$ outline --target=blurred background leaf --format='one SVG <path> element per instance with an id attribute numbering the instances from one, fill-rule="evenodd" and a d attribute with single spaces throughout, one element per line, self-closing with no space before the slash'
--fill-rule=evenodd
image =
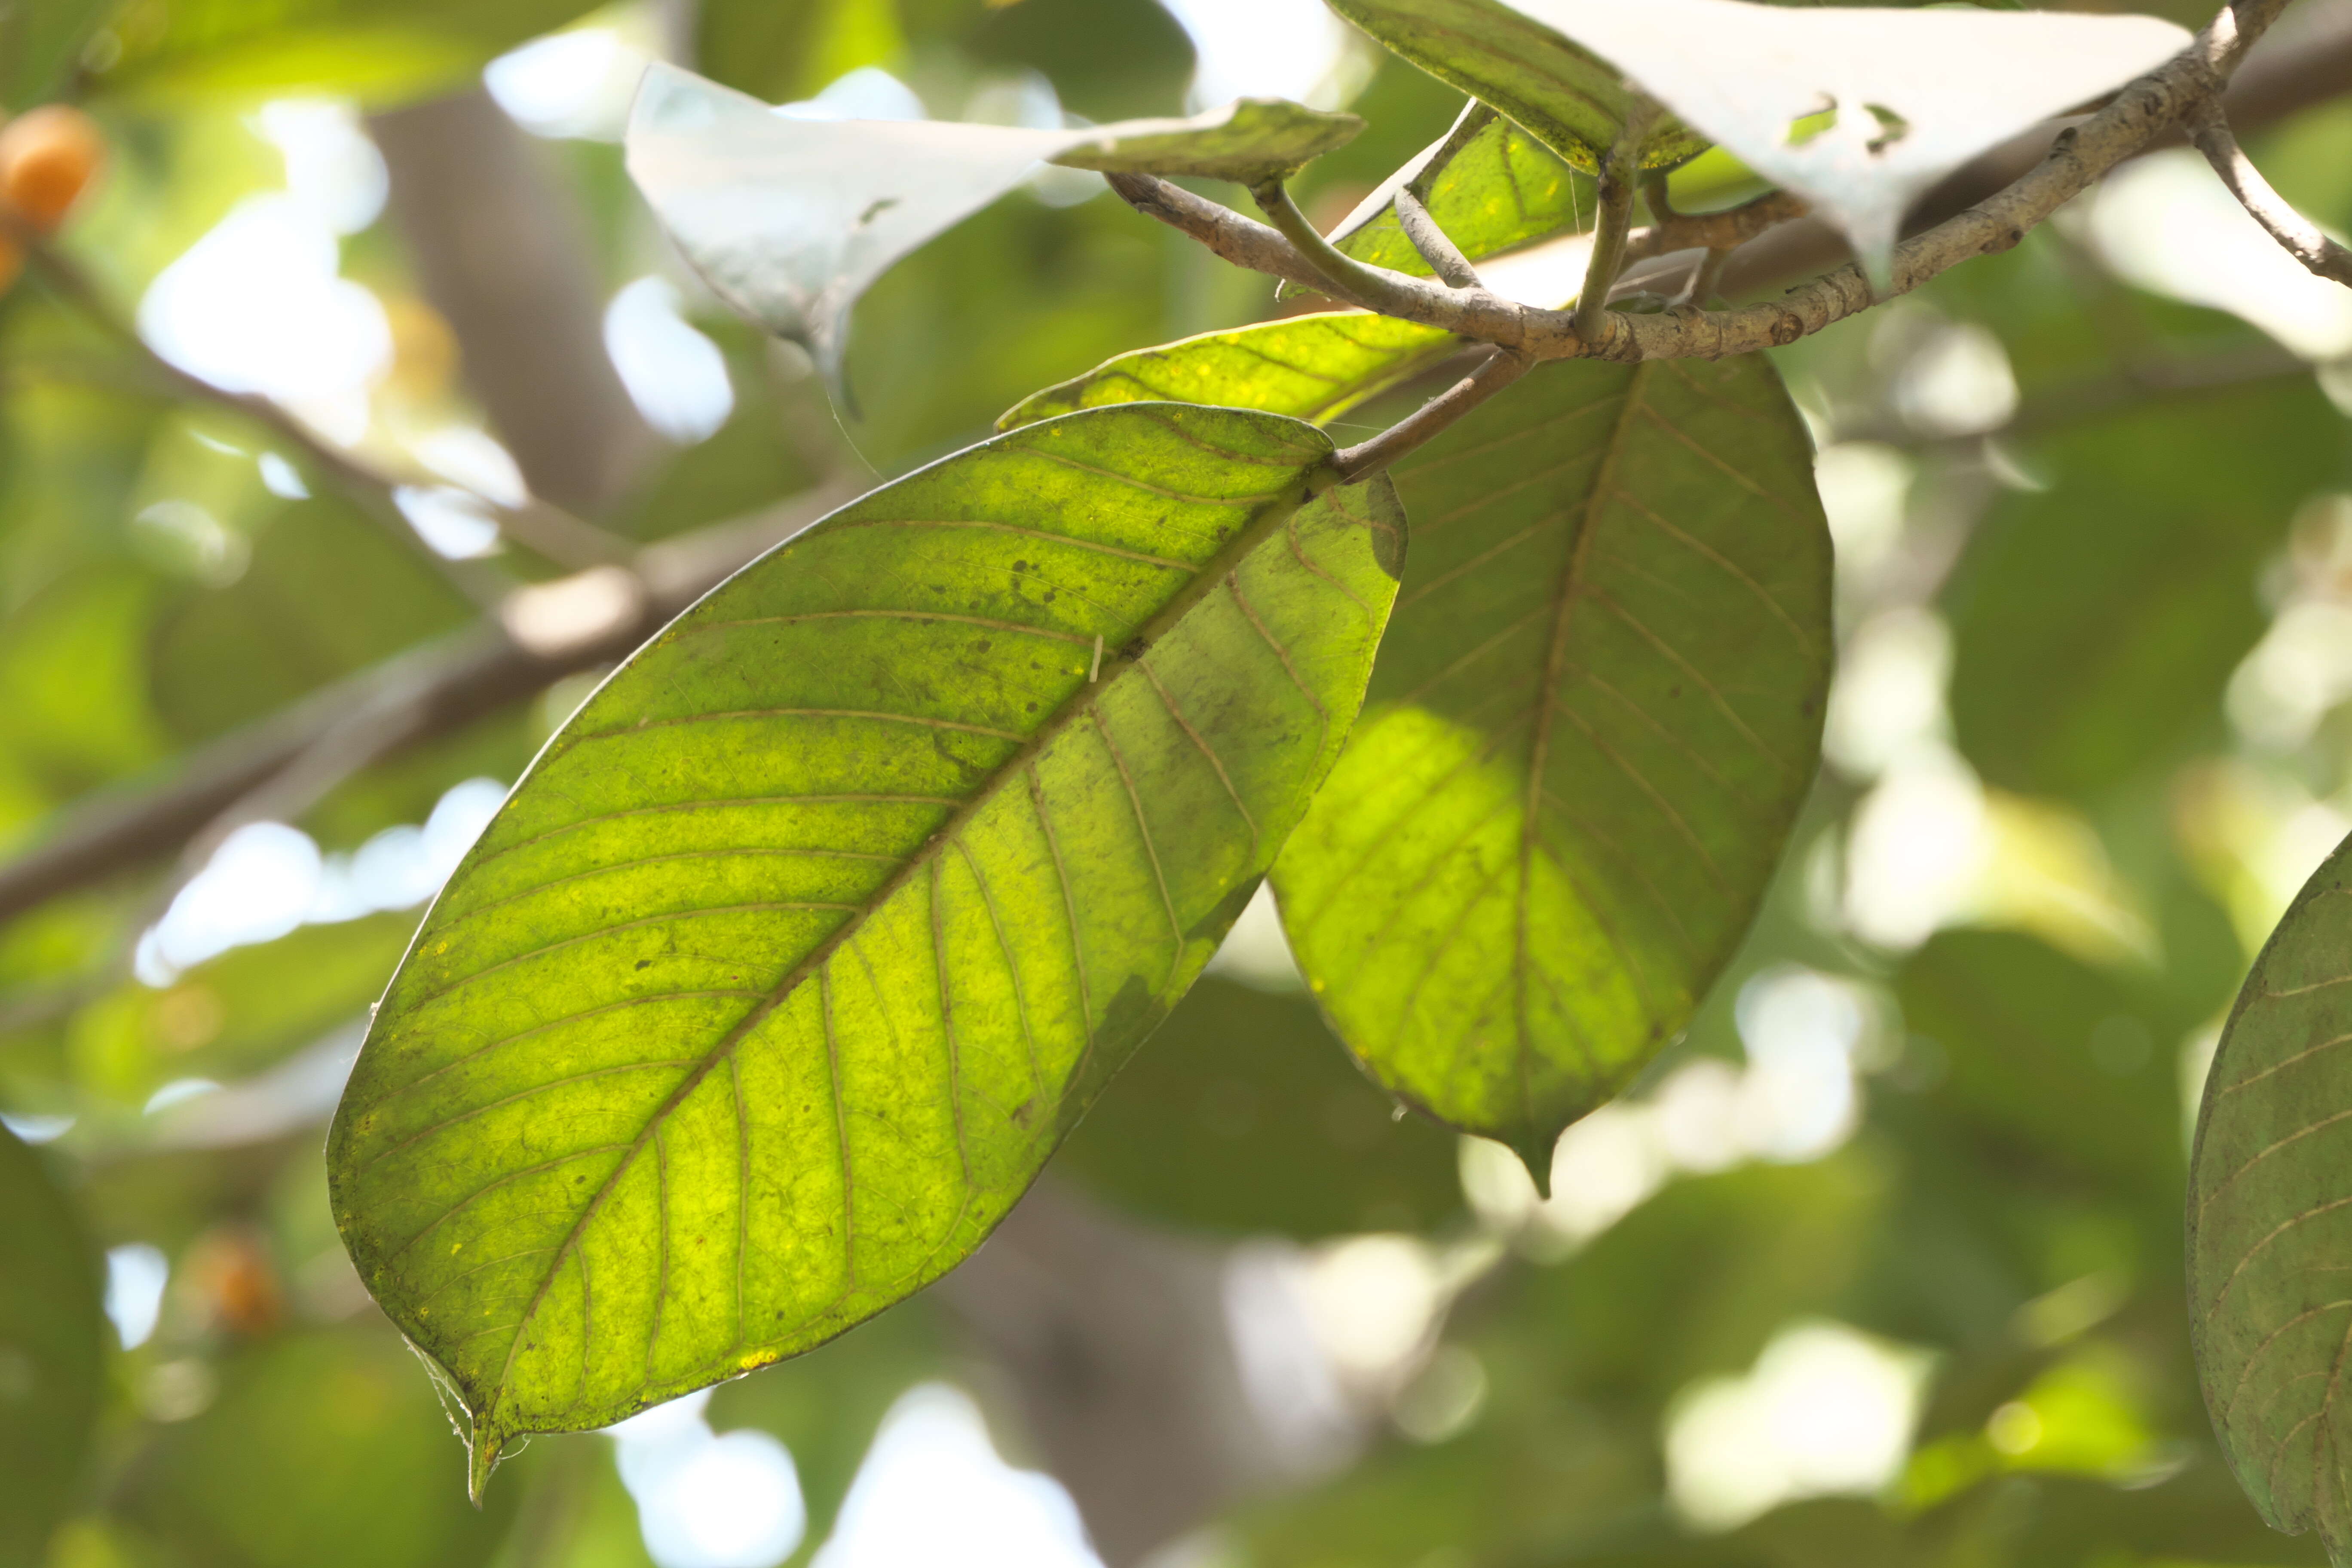
<path id="1" fill-rule="evenodd" d="M 100 1309 L 98 1260 L 78 1217 L 41 1157 L 6 1129 L 0 1129 L 0 1256 L 7 1264 L 0 1272 L 0 1561 L 14 1568 L 43 1562 L 49 1528 L 75 1504 L 86 1482 L 84 1469 L 103 1394 L 106 1324 Z"/>

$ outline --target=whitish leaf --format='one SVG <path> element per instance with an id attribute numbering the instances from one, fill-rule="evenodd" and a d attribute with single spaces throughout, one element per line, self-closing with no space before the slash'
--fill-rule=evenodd
<path id="1" fill-rule="evenodd" d="M 1034 395 L 999 418 L 998 428 L 1010 429 L 1080 408 L 1154 400 L 1223 405 L 1286 415 L 1318 424 L 1335 417 L 1408 377 L 1436 364 L 1461 347 L 1461 341 L 1442 330 L 1357 311 L 1303 316 L 1195 337 L 1118 356 L 1081 376 Z"/>
<path id="2" fill-rule="evenodd" d="M 1102 1084 L 1198 973 L 1339 751 L 1393 596 L 1403 521 L 1385 480 L 1311 495 L 1333 448 L 1312 426 L 1265 414 L 1150 404 L 1086 411 L 1004 435 L 875 492 L 746 569 L 635 655 L 551 742 L 439 898 L 380 1009 L 330 1136 L 333 1208 L 361 1274 L 399 1327 L 439 1366 L 471 1423 L 476 1483 L 515 1434 L 589 1427 L 816 1345 L 943 1274 L 990 1232 Z"/>
<path id="3" fill-rule="evenodd" d="M 1512 1144 L 1544 1183 L 1556 1134 L 1622 1088 L 1685 1024 L 1748 925 L 1815 769 L 1831 651 L 1828 542 L 1803 426 L 1767 361 L 1749 356 L 1727 361 L 1547 365 L 1400 466 L 1393 477 L 1415 520 L 1413 557 L 1361 721 L 1339 766 L 1277 862 L 1274 879 L 1295 954 L 1337 1029 L 1383 1084 L 1453 1124 Z"/>
<path id="4" fill-rule="evenodd" d="M 1294 170 L 1360 132 L 1363 121 L 1278 100 L 1243 100 L 1190 120 L 1137 120 L 1070 131 L 928 121 L 872 121 L 798 118 L 679 68 L 657 64 L 646 74 L 626 135 L 628 171 L 687 257 L 723 299 L 747 317 L 808 347 L 827 375 L 837 380 L 855 300 L 898 259 L 1012 189 L 1043 163 L 1104 171 L 1140 171 L 1252 181 Z"/>
<path id="5" fill-rule="evenodd" d="M 1333 9 L 1407 60 L 1507 115 L 1580 170 L 1594 172 L 1620 135 L 1639 97 L 1619 70 L 1550 26 L 1496 0 L 1328 0 Z M 1659 118 L 1644 138 L 1639 158 L 1643 167 L 1668 167 L 1704 150 L 1706 140 L 1667 115 Z M 1645 5 L 1628 8 L 1633 18 L 1650 15 Z"/>
<path id="6" fill-rule="evenodd" d="M 1518 117 L 1515 108 L 1479 82 L 1526 94 L 1531 71 L 1554 72 L 1556 92 L 1580 90 L 1590 76 L 1582 56 L 1506 51 L 1532 23 L 1610 61 L 1696 132 L 1726 147 L 1760 174 L 1808 198 L 1818 213 L 1844 231 L 1874 275 L 1884 279 L 1904 214 L 1931 185 L 1969 159 L 2028 126 L 2098 96 L 2164 63 L 2190 41 L 2185 29 L 2154 17 L 1951 8 L 1806 8 L 1713 0 L 1336 0 L 1344 12 L 1413 18 L 1440 5 L 1455 13 L 1458 30 L 1423 47 L 1443 50 L 1457 84 Z M 1829 127 L 1801 133 L 1797 121 L 1834 110 Z"/>
<path id="7" fill-rule="evenodd" d="M 5 1128 L 0 1128 L 0 1565 L 16 1568 L 47 1562 L 50 1529 L 75 1498 L 103 1392 L 105 1320 L 100 1310 L 97 1260 L 78 1218 L 36 1153 Z"/>
<path id="8" fill-rule="evenodd" d="M 2344 1262 L 2352 1239 L 2352 1163 L 2345 1157 L 2352 1126 L 2352 843 L 2338 847 L 2305 885 L 2254 963 L 2222 1035 L 2206 1085 L 2190 1169 L 2187 1236 L 2192 1340 L 2209 1412 L 2227 1459 L 2266 1521 L 2291 1534 L 2316 1529 L 2335 1563 L 2352 1562 L 2352 1389 L 2346 1388 L 2347 1344 L 2352 1338 L 2352 1278 Z"/>
<path id="9" fill-rule="evenodd" d="M 1336 247 L 1357 260 L 1416 276 L 1430 276 L 1433 270 L 1409 240 L 1396 219 L 1393 201 L 1399 189 L 1411 188 L 1442 231 L 1473 261 L 1535 240 L 1581 228 L 1594 210 L 1591 179 L 1575 173 L 1537 138 L 1486 106 L 1473 100 L 1449 133 L 1401 168 L 1360 204 L 1329 237 Z"/>

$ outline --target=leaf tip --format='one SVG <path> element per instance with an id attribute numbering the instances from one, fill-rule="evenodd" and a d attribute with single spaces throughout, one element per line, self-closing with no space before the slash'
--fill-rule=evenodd
<path id="1" fill-rule="evenodd" d="M 503 1454 L 504 1436 L 482 1418 L 476 1417 L 467 1435 L 469 1456 L 467 1488 L 469 1500 L 478 1510 L 482 1509 L 487 1483 Z"/>
<path id="2" fill-rule="evenodd" d="M 1528 1173 L 1539 1200 L 1549 1202 L 1552 1195 L 1551 1184 L 1553 1155 L 1558 1137 L 1546 1135 L 1531 1126 L 1509 1145 Z"/>

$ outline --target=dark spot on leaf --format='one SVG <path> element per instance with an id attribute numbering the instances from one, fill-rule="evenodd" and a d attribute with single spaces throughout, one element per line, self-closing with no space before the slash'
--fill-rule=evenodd
<path id="1" fill-rule="evenodd" d="M 650 966 L 651 960 L 640 960 L 635 965 L 635 971 L 643 971 Z"/>

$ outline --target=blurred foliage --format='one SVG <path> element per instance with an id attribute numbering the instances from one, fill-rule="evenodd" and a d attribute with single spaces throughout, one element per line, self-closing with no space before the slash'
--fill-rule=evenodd
<path id="1" fill-rule="evenodd" d="M 1461 1207 L 1454 1140 L 1433 1122 L 1398 1110 L 1360 1070 L 1304 994 L 1272 993 L 1212 974 L 1198 983 L 1097 1103 L 1057 1156 L 1055 1169 L 1142 1217 L 1217 1232 L 1276 1231 L 1305 1239 L 1364 1231 L 1432 1232 Z"/>
<path id="2" fill-rule="evenodd" d="M 496 1499 L 478 1512 L 448 1481 L 453 1455 L 442 1434 L 434 1393 L 396 1334 L 374 1321 L 349 1328 L 291 1332 L 229 1355 L 216 1366 L 220 1388 L 209 1408 L 167 1433 L 128 1479 L 127 1514 L 152 1532 L 166 1537 L 191 1563 L 251 1564 L 255 1568 L 299 1568 L 330 1560 L 365 1568 L 461 1568 L 488 1560 L 512 1514 L 512 1498 Z"/>
<path id="3" fill-rule="evenodd" d="M 2307 496 L 2352 479 L 2352 446 L 2343 419 L 2308 381 L 2279 382 L 2126 409 L 2059 429 L 2021 450 L 2043 489 L 2005 498 L 1984 521 L 1949 595 L 1957 645 L 1952 704 L 1959 742 L 1990 783 L 2032 793 L 2093 798 L 2147 767 L 2178 762 L 2202 730 L 2209 740 L 2224 683 L 2265 627 L 2258 571 L 2281 548 L 2291 514 Z M 2130 528 L 2079 527 L 2084 515 L 2131 519 Z M 2067 669 L 2066 681 L 2036 681 L 2034 671 Z"/>
<path id="4" fill-rule="evenodd" d="M 504 49 L 572 20 L 590 7 L 577 0 L 129 0 L 110 6 L 105 27 L 92 32 L 79 57 L 93 86 L 105 92 L 180 103 L 222 99 L 254 101 L 295 91 L 353 96 L 377 107 L 446 90 Z"/>
<path id="5" fill-rule="evenodd" d="M 79 1493 L 91 1432 L 102 1401 L 104 1370 L 103 1323 L 99 1312 L 98 1261 L 78 1218 L 42 1158 L 6 1130 L 0 1130 L 0 1563 L 14 1568 L 43 1562 L 49 1528 Z"/>
<path id="6" fill-rule="evenodd" d="M 2135 956 L 2053 947 L 2050 903 L 2090 896 L 2070 882 L 1956 910 L 1916 950 L 1877 943 L 1853 921 L 1858 816 L 1879 808 L 1906 765 L 1834 763 L 1820 784 L 1748 947 L 1632 1104 L 1661 1104 L 1692 1063 L 1745 1064 L 1751 988 L 1792 963 L 1846 978 L 1878 1007 L 1859 1053 L 1859 1128 L 1826 1156 L 1680 1174 L 1576 1248 L 1519 1230 L 1464 1196 L 1452 1140 L 1388 1111 L 1301 997 L 1205 981 L 1102 1099 L 1064 1155 L 1071 1182 L 1151 1226 L 1207 1237 L 1400 1231 L 1452 1244 L 1485 1231 L 1519 1243 L 1464 1293 L 1413 1379 L 1375 1397 L 1368 1451 L 1318 1481 L 1237 1504 L 1211 1539 L 1259 1568 L 2287 1568 L 2318 1551 L 2263 1529 L 2215 1452 L 2189 1360 L 2179 1237 L 2185 1110 L 2209 1031 L 2286 894 L 2352 818 L 2352 725 L 2338 704 L 2303 739 L 2256 741 L 2233 727 L 2227 691 L 2292 595 L 2320 593 L 2289 569 L 2313 498 L 2352 489 L 2344 407 L 2245 322 L 2128 287 L 2080 226 L 2057 226 L 1777 356 L 1823 443 L 1870 444 L 1903 476 L 1904 499 L 1877 535 L 1838 510 L 1841 628 L 1917 612 L 1950 632 L 1948 701 L 1920 731 L 2005 799 L 2073 826 L 2148 933 Z M 383 988 L 418 910 L 302 925 L 147 986 L 128 969 L 178 869 L 163 859 L 0 927 L 0 1110 L 56 1142 L 34 1150 L 0 1132 L 0 1561 L 63 1568 L 274 1568 L 321 1563 L 648 1568 L 606 1438 L 548 1440 L 518 1458 L 477 1515 L 428 1378 L 358 1290 L 325 1210 L 317 1123 L 205 1143 L 203 1098 L 148 1117 L 157 1089 L 207 1079 L 240 1090 L 329 1057 Z M 0 836 L 14 849 L 90 792 L 162 777 L 194 747 L 467 623 L 465 597 L 322 481 L 289 499 L 260 477 L 280 443 L 238 415 L 176 401 L 116 342 L 31 279 L 0 296 Z M 572 140 L 541 149 L 586 224 L 595 298 L 662 272 L 726 359 L 734 412 L 708 440 L 661 446 L 602 523 L 646 541 L 757 512 L 838 471 L 895 473 L 969 442 L 1021 397 L 1139 346 L 1271 315 L 1273 291 L 1104 198 L 1059 208 L 1018 193 L 894 269 L 863 306 L 850 370 L 865 416 L 836 417 L 799 357 L 730 322 L 674 270 L 607 143 Z M 343 98 L 373 110 L 462 85 L 501 49 L 588 16 L 580 0 L 0 0 L 0 101 L 81 98 L 109 129 L 110 167 L 66 240 L 126 315 L 165 265 L 289 171 L 252 112 L 272 98 Z M 885 66 L 947 117 L 1033 69 L 1089 120 L 1180 111 L 1192 62 L 1181 28 L 1153 0 L 703 0 L 688 52 L 698 68 L 770 100 L 808 97 L 850 68 Z M 1920 1418 L 1897 1476 L 1874 1495 L 1796 1499 L 1717 1534 L 1686 1525 L 1669 1492 L 1665 1436 L 1701 1383 L 1743 1376 L 1791 1322 L 1835 1321 L 1927 1357 Z M 970 1375 L 941 1300 L 922 1297 L 813 1354 L 718 1389 L 711 1426 L 772 1432 L 794 1455 L 817 1551 L 885 1410 L 914 1382 Z M 360 772 L 298 818 L 327 851 L 349 853 L 473 776 L 512 780 L 594 672 Z M 397 343 L 373 411 L 387 428 L 479 422 L 396 226 L 383 217 L 341 241 L 341 270 L 384 303 Z M 1454 121 L 1459 97 L 1391 60 L 1351 104 L 1371 129 L 1300 181 L 1301 202 L 1327 226 Z M 2263 134 L 2250 150 L 2283 192 L 2322 223 L 2352 227 L 2352 106 L 2332 103 Z M 1990 334 L 2020 397 L 1990 437 L 1939 428 L 1906 400 L 1928 348 L 1957 326 Z M 126 1352 L 100 1314 L 99 1248 L 155 1246 L 173 1269 L 154 1338 Z M 212 554 L 153 521 L 164 503 L 197 504 L 221 529 Z M 1420 1409 L 1447 1376 L 1473 1393 L 1434 1426 Z M 2210 4 L 2166 0 L 2146 8 L 2196 25 Z M 2022 875 L 1997 848 L 1984 879 Z"/>

